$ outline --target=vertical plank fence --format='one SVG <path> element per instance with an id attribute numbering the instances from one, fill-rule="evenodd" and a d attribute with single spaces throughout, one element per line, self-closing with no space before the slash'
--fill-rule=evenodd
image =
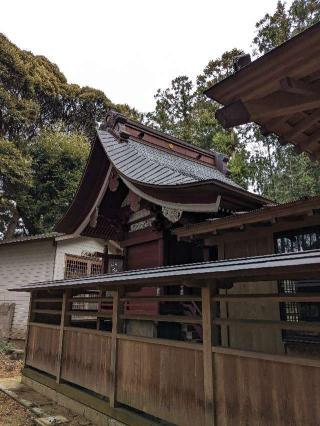
<path id="1" fill-rule="evenodd" d="M 227 321 L 231 328 L 234 322 L 238 324 L 258 323 L 262 328 L 268 326 L 280 328 L 320 330 L 318 323 L 305 324 L 220 318 L 216 303 L 254 303 L 255 299 L 274 302 L 290 299 L 284 295 L 220 295 L 211 283 L 201 288 L 201 296 L 169 296 L 125 297 L 118 291 L 113 291 L 112 298 L 105 296 L 105 290 L 90 295 L 90 300 L 86 294 L 62 291 L 58 294 L 33 295 L 30 316 L 26 357 L 26 365 L 49 374 L 55 378 L 58 384 L 64 382 L 74 384 L 104 397 L 111 407 L 122 406 L 140 411 L 170 423 L 183 426 L 202 425 L 221 426 L 255 424 L 265 426 L 271 425 L 314 426 L 314 420 L 320 418 L 320 360 L 252 352 L 219 346 L 216 329 Z M 203 342 L 199 343 L 126 335 L 120 323 L 128 319 L 175 322 L 202 325 Z M 202 317 L 191 316 L 187 317 L 167 315 L 134 315 L 125 311 L 124 303 L 132 300 L 141 302 L 189 300 L 193 299 L 202 303 Z M 320 299 L 319 295 L 295 296 L 295 299 L 304 302 Z M 89 301 L 85 309 L 79 309 L 79 301 Z M 47 324 L 47 317 L 55 324 Z M 105 330 L 110 323 L 110 331 Z M 109 307 L 112 301 L 112 313 Z"/>

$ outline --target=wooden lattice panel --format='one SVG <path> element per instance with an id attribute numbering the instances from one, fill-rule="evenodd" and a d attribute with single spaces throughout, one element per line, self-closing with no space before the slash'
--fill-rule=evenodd
<path id="1" fill-rule="evenodd" d="M 98 275 L 103 272 L 103 264 L 102 259 L 95 257 L 80 256 L 70 255 L 66 254 L 65 263 L 65 278 L 74 278 L 86 276 Z"/>

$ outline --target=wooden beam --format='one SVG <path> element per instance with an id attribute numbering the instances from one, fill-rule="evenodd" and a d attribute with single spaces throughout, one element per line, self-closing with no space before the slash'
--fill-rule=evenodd
<path id="1" fill-rule="evenodd" d="M 301 80 L 295 79 L 288 77 L 287 77 L 280 80 L 280 89 L 286 92 L 308 96 L 318 94 L 320 93 L 320 91 L 312 87 L 312 85 Z"/>
<path id="2" fill-rule="evenodd" d="M 61 378 L 62 363 L 63 349 L 64 329 L 66 321 L 66 315 L 68 304 L 68 302 L 69 290 L 64 290 L 63 294 L 62 305 L 61 317 L 60 324 L 59 340 L 57 358 L 57 364 L 56 369 L 57 367 L 56 378 L 56 382 L 60 384 Z"/>
<path id="3" fill-rule="evenodd" d="M 287 143 L 291 142 L 293 138 L 294 138 L 309 128 L 314 124 L 320 120 L 320 109 L 316 109 L 312 114 L 308 115 L 294 126 L 293 126 L 291 130 L 287 132 L 283 135 L 282 139 Z"/>
<path id="4" fill-rule="evenodd" d="M 164 346 L 181 348 L 186 349 L 190 349 L 200 351 L 204 350 L 203 349 L 203 347 L 201 343 L 194 343 L 182 341 L 173 340 L 169 339 L 156 338 L 137 336 L 128 335 L 119 333 L 117 336 L 118 339 L 123 340 L 145 343 L 152 345 L 157 345 Z"/>
<path id="5" fill-rule="evenodd" d="M 219 325 L 223 324 L 236 325 L 248 325 L 262 327 L 271 327 L 276 328 L 282 330 L 290 330 L 311 331 L 320 332 L 320 322 L 304 321 L 295 322 L 283 321 L 262 320 L 246 319 L 221 319 L 216 318 L 213 322 Z"/>
<path id="6" fill-rule="evenodd" d="M 201 289 L 202 298 L 202 305 L 203 327 L 203 355 L 204 377 L 204 393 L 205 415 L 205 426 L 210 426 L 215 425 L 215 397 L 214 374 L 214 356 L 212 352 L 213 340 L 213 313 L 211 299 L 212 296 L 210 287 L 208 286 Z"/>
<path id="7" fill-rule="evenodd" d="M 60 325 L 49 324 L 43 323 L 34 322 L 30 322 L 30 326 L 41 328 L 52 329 L 56 329 L 56 330 L 60 329 Z"/>
<path id="8" fill-rule="evenodd" d="M 312 153 L 308 153 L 307 151 L 307 154 L 311 161 L 316 161 L 320 160 L 320 148 L 319 146 L 319 150 L 315 151 L 313 151 Z"/>
<path id="9" fill-rule="evenodd" d="M 259 100 L 248 101 L 245 105 L 254 121 L 264 120 L 269 118 L 285 116 L 294 114 L 298 112 L 302 112 L 320 107 L 320 97 L 318 94 L 310 96 L 303 96 L 291 93 L 284 94 L 283 92 L 276 92 Z"/>
<path id="10" fill-rule="evenodd" d="M 102 294 L 103 296 L 103 291 L 101 290 L 99 290 L 99 299 L 97 309 L 100 314 L 102 304 L 101 302 Z M 101 321 L 101 317 L 97 317 L 96 328 L 98 330 L 100 330 Z"/>
<path id="11" fill-rule="evenodd" d="M 249 303 L 272 302 L 283 302 L 316 303 L 320 303 L 320 295 L 301 294 L 297 295 L 284 295 L 262 294 L 251 294 L 249 295 L 218 295 L 213 297 L 211 301 L 222 302 Z"/>
<path id="12" fill-rule="evenodd" d="M 118 339 L 117 337 L 118 333 L 121 333 L 121 325 L 120 316 L 123 309 L 123 305 L 120 300 L 121 295 L 120 293 L 121 289 L 116 291 L 112 292 L 113 298 L 113 303 L 112 326 L 111 349 L 111 356 L 110 379 L 110 390 L 109 399 L 110 407 L 114 408 L 117 404 L 117 369 L 118 347 Z"/>
<path id="13" fill-rule="evenodd" d="M 24 365 L 26 364 L 28 348 L 28 341 L 29 337 L 30 325 L 34 319 L 33 308 L 34 301 L 35 297 L 35 292 L 31 291 L 30 294 L 29 306 L 28 315 L 27 326 L 25 343 L 24 354 Z"/>
<path id="14" fill-rule="evenodd" d="M 96 297 L 92 298 L 80 297 L 74 297 L 70 299 L 69 298 L 69 302 L 86 302 L 90 303 L 101 302 L 108 302 L 112 303 L 113 300 L 112 297 Z M 100 291 L 102 291 L 101 289 Z"/>
<path id="15" fill-rule="evenodd" d="M 239 100 L 220 109 L 216 113 L 216 119 L 221 123 L 224 128 L 228 128 L 254 121 L 259 122 L 267 120 L 276 117 L 287 116 L 302 111 L 315 109 L 320 107 L 320 95 L 304 96 L 292 93 L 283 93 L 282 91 L 278 91 L 260 99 L 256 99 L 243 102 Z"/>
<path id="16" fill-rule="evenodd" d="M 243 102 L 239 100 L 224 107 L 217 110 L 215 114 L 215 117 L 218 121 L 225 129 L 250 122 L 251 120 L 250 112 L 247 109 Z"/>
<path id="17" fill-rule="evenodd" d="M 124 302 L 134 301 L 137 302 L 152 302 L 156 301 L 163 302 L 171 302 L 198 301 L 202 301 L 201 297 L 193 295 L 173 295 L 171 296 L 144 296 L 136 297 L 132 296 L 121 298 L 121 301 Z"/>
<path id="18" fill-rule="evenodd" d="M 150 315 L 130 314 L 119 315 L 121 319 L 127 319 L 143 321 L 167 322 L 173 322 L 185 324 L 202 324 L 202 320 L 201 317 L 197 316 L 193 316 L 163 315 Z"/>
<path id="19" fill-rule="evenodd" d="M 243 225 L 247 225 L 260 223 L 268 221 L 278 221 L 279 218 L 292 216 L 293 211 L 295 215 L 304 214 L 313 209 L 319 208 L 320 204 L 320 197 L 316 197 L 309 200 L 300 200 L 292 205 L 279 205 L 269 208 L 271 209 L 265 208 L 258 213 L 255 211 L 231 217 L 221 218 L 212 222 L 203 222 L 192 226 L 177 228 L 173 233 L 181 237 L 185 237 L 208 234 L 213 232 L 237 227 Z"/>
<path id="20" fill-rule="evenodd" d="M 59 310 L 42 309 L 33 309 L 33 313 L 47 314 L 54 315 L 61 315 L 61 311 Z"/>
<path id="21" fill-rule="evenodd" d="M 313 150 L 315 146 L 319 145 L 319 149 L 320 147 L 319 143 L 320 141 L 320 128 L 313 133 L 313 134 L 309 136 L 305 142 L 299 144 L 301 151 L 303 151 L 307 149 L 309 150 Z"/>
<path id="22" fill-rule="evenodd" d="M 249 358 L 257 360 L 262 360 L 274 362 L 278 362 L 288 364 L 305 366 L 314 367 L 320 368 L 320 363 L 318 359 L 306 358 L 299 358 L 295 356 L 281 355 L 271 354 L 260 352 L 251 351 L 247 351 L 240 349 L 227 348 L 216 346 L 212 348 L 214 353 L 239 357 Z"/>
<path id="23" fill-rule="evenodd" d="M 96 310 L 73 310 L 65 312 L 67 313 L 65 314 L 68 316 L 76 315 L 74 316 L 84 316 L 84 317 L 88 316 L 106 318 L 112 318 L 112 313 L 104 312 L 100 312 Z"/>

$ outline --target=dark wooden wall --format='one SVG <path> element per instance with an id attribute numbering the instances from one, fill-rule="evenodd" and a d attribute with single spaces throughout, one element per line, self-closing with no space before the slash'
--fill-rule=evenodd
<path id="1" fill-rule="evenodd" d="M 274 238 L 274 234 L 287 231 L 320 225 L 320 217 L 317 215 L 300 218 L 272 223 L 254 227 L 249 227 L 242 230 L 238 229 L 230 230 L 220 235 L 215 236 L 205 239 L 205 244 L 209 246 L 213 246 L 218 247 L 219 259 L 229 259 L 265 255 L 275 253 Z M 284 353 L 285 348 L 283 343 L 281 330 L 273 329 L 264 330 L 261 333 L 261 328 L 252 324 L 235 325 L 221 326 L 221 334 L 223 346 L 246 350 L 262 351 L 267 353 L 280 354 Z M 222 318 L 242 319 L 264 319 L 278 321 L 280 320 L 280 311 L 279 302 L 267 303 L 258 302 L 255 304 L 244 304 L 240 305 L 227 303 L 221 303 L 221 314 Z M 278 281 L 254 283 L 237 283 L 232 289 L 219 291 L 223 294 L 274 294 L 278 293 Z"/>

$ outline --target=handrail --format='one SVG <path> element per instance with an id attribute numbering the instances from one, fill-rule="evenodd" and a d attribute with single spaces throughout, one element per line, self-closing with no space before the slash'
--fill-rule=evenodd
<path id="1" fill-rule="evenodd" d="M 185 324 L 202 324 L 202 320 L 201 317 L 195 316 L 188 316 L 166 315 L 149 315 L 129 314 L 124 314 L 119 316 L 122 319 L 142 320 L 146 321 L 169 322 L 173 322 Z"/>
<path id="2" fill-rule="evenodd" d="M 201 298 L 200 296 L 188 295 L 173 295 L 171 296 L 142 296 L 138 297 L 136 296 L 128 297 L 124 297 L 119 300 L 122 302 L 151 302 L 155 301 L 162 302 L 170 302 L 197 301 L 201 302 Z"/>
<path id="3" fill-rule="evenodd" d="M 295 357 L 296 356 L 281 355 L 269 354 L 261 352 L 249 351 L 218 346 L 212 346 L 212 352 L 219 355 L 225 355 L 236 356 L 255 359 L 274 362 L 279 362 L 297 365 L 307 366 L 320 368 L 320 361 L 316 359 Z"/>
<path id="4" fill-rule="evenodd" d="M 268 327 L 268 326 L 286 330 L 316 331 L 320 333 L 320 322 L 315 322 L 301 321 L 297 322 L 281 321 L 264 320 L 244 319 L 225 319 L 217 318 L 213 320 L 213 324 L 222 325 L 252 325 L 263 326 Z"/>
<path id="5" fill-rule="evenodd" d="M 302 303 L 307 302 L 320 302 L 320 295 L 300 294 L 294 295 L 290 294 L 286 295 L 270 294 L 252 294 L 244 295 L 235 294 L 231 295 L 217 295 L 211 298 L 212 302 L 245 302 L 254 303 L 258 301 L 273 302 L 298 302 Z"/>

